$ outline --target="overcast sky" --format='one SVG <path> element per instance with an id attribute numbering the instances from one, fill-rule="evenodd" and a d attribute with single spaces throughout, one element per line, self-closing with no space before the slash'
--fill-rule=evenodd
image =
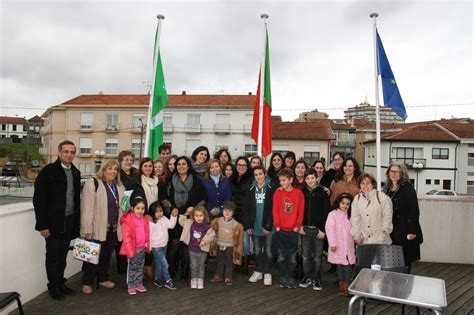
<path id="1" fill-rule="evenodd" d="M 378 28 L 408 113 L 408 122 L 455 116 L 474 118 L 473 87 L 473 1 L 286 1 L 171 1 L 24 1 L 0 0 L 1 39 L 0 56 L 0 111 L 2 115 L 16 115 L 29 117 L 42 114 L 47 107 L 59 104 L 82 94 L 95 94 L 101 91 L 107 94 L 146 94 L 152 71 L 152 54 L 157 13 L 165 15 L 161 35 L 162 58 L 168 94 L 177 94 L 184 90 L 189 94 L 240 94 L 255 93 L 263 42 L 263 26 L 260 13 L 269 13 L 268 27 L 270 46 L 272 97 L 274 114 L 282 115 L 284 120 L 293 120 L 303 110 L 319 109 L 328 113 L 331 118 L 343 118 L 343 109 L 358 104 L 366 99 L 373 105 L 375 101 L 372 21 L 368 15 L 375 11 L 379 13 Z M 463 104 L 455 106 L 418 107 L 413 106 Z"/>

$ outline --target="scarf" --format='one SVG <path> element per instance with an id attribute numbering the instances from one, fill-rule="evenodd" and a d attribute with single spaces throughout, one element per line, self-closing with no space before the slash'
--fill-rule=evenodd
<path id="1" fill-rule="evenodd" d="M 145 197 L 148 204 L 149 205 L 154 202 L 158 200 L 158 185 L 157 187 L 158 182 L 158 178 L 154 177 L 147 177 L 143 175 L 141 177 L 141 184 L 145 193 Z"/>
<path id="2" fill-rule="evenodd" d="M 376 191 L 374 188 L 373 190 L 367 193 L 366 193 L 362 191 L 360 193 L 368 202 L 367 207 L 368 207 L 373 199 L 374 195 L 374 194 Z"/>
<path id="3" fill-rule="evenodd" d="M 174 200 L 177 207 L 179 208 L 183 206 L 187 203 L 188 199 L 188 194 L 191 189 L 193 185 L 193 176 L 189 174 L 188 175 L 184 182 L 180 179 L 179 175 L 175 174 L 174 174 L 172 178 L 172 182 L 174 189 Z"/>

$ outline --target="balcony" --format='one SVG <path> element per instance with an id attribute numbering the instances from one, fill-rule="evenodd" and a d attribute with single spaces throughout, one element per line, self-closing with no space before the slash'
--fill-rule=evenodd
<path id="1" fill-rule="evenodd" d="M 214 124 L 214 129 L 215 133 L 227 134 L 230 133 L 230 128 L 231 128 L 230 124 Z"/>
<path id="2" fill-rule="evenodd" d="M 116 124 L 106 125 L 105 132 L 108 133 L 118 133 L 119 131 L 119 125 L 118 123 Z"/>
<path id="3" fill-rule="evenodd" d="M 186 133 L 200 133 L 201 131 L 201 124 L 186 124 L 184 128 Z"/>
<path id="4" fill-rule="evenodd" d="M 422 166 L 417 168 L 423 168 L 427 166 L 426 163 L 426 159 L 414 158 L 391 158 L 390 160 L 391 164 L 393 162 L 403 163 L 409 169 L 414 169 L 416 168 L 412 166 L 416 163 L 419 165 L 421 162 Z"/>
<path id="5" fill-rule="evenodd" d="M 80 127 L 79 131 L 82 133 L 86 133 L 93 132 L 93 128 L 92 124 L 81 124 Z"/>
<path id="6" fill-rule="evenodd" d="M 172 133 L 174 130 L 174 125 L 172 124 L 163 124 L 163 132 L 168 133 Z"/>

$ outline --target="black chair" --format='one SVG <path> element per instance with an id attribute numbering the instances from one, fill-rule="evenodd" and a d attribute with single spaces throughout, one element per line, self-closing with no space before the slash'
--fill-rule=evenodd
<path id="1" fill-rule="evenodd" d="M 20 294 L 16 292 L 6 292 L 4 293 L 0 293 L 0 310 L 4 308 L 10 304 L 15 300 L 17 301 L 19 313 L 20 313 L 20 315 L 24 315 L 21 302 L 20 298 Z"/>
<path id="2" fill-rule="evenodd" d="M 405 264 L 403 251 L 403 247 L 398 245 L 374 244 L 364 244 L 356 246 L 356 262 L 353 275 L 353 279 L 355 278 L 362 268 L 371 268 L 372 264 L 375 262 L 380 265 L 381 270 L 409 274 L 409 269 Z M 402 307 L 402 314 L 404 314 L 405 308 L 404 304 Z M 416 307 L 417 314 L 420 314 L 419 308 Z M 365 313 L 365 302 L 364 304 L 363 312 Z"/>

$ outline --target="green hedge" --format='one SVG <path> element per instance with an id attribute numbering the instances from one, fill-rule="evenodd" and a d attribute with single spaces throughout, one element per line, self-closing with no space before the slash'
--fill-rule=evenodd
<path id="1" fill-rule="evenodd" d="M 27 155 L 29 156 L 29 160 L 37 160 L 41 163 L 45 162 L 44 161 L 43 157 L 39 152 L 39 150 L 42 146 L 42 144 L 28 144 L 28 155 L 27 152 L 27 144 L 0 144 L 0 157 L 7 157 L 12 160 L 20 159 L 23 161 L 27 161 Z"/>

